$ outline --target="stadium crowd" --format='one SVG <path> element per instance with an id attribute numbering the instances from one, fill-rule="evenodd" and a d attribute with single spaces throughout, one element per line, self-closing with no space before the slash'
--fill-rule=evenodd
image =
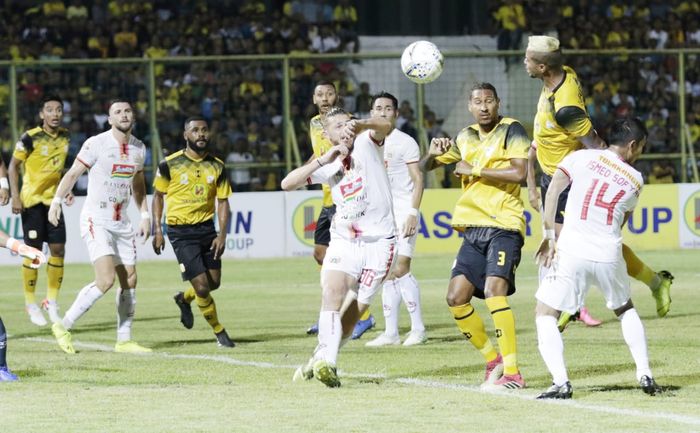
<path id="1" fill-rule="evenodd" d="M 678 0 L 594 1 L 563 0 L 552 6 L 551 2 L 539 0 L 524 1 L 505 0 L 495 6 L 492 15 L 497 27 L 499 49 L 522 49 L 523 34 L 557 33 L 563 49 L 644 49 L 700 48 L 700 2 L 696 0 Z M 587 98 L 587 110 L 596 129 L 605 137 L 609 128 L 616 118 L 633 115 L 642 118 L 650 132 L 647 153 L 680 153 L 680 139 L 678 101 L 678 58 L 677 54 L 641 55 L 630 55 L 569 56 L 568 63 L 578 74 Z M 695 152 L 700 150 L 700 56 L 690 54 L 685 60 L 686 120 Z M 636 163 L 649 183 L 669 183 L 680 180 L 679 168 L 672 160 L 640 161 Z"/>
<path id="2" fill-rule="evenodd" d="M 191 62 L 187 56 L 211 55 L 356 52 L 360 49 L 357 33 L 357 11 L 350 0 L 338 0 L 332 4 L 318 0 L 268 2 L 252 0 L 195 1 L 176 4 L 162 0 L 142 1 L 49 0 L 31 8 L 19 1 L 6 1 L 0 13 L 0 58 L 16 60 L 154 58 L 175 57 L 175 62 L 155 66 L 158 129 L 164 150 L 169 153 L 181 146 L 181 121 L 190 114 L 200 114 L 210 121 L 221 157 L 230 162 L 278 162 L 283 159 L 281 67 L 279 61 Z M 700 46 L 700 2 L 675 0 L 593 1 L 564 0 L 552 12 L 551 2 L 506 0 L 492 10 L 498 30 L 499 49 L 520 48 L 523 33 L 557 32 L 564 48 L 667 48 Z M 679 152 L 677 55 L 640 56 L 599 56 L 594 60 L 572 57 L 570 63 L 577 70 L 588 98 L 588 112 L 602 136 L 616 117 L 632 114 L 642 117 L 650 130 L 649 153 Z M 105 129 L 107 100 L 119 96 L 135 101 L 138 113 L 135 134 L 150 143 L 146 71 L 142 66 L 121 65 L 38 67 L 29 64 L 18 68 L 20 130 L 34 122 L 37 104 L 45 93 L 59 93 L 66 102 L 66 125 L 71 131 L 71 157 L 75 155 L 85 138 Z M 314 84 L 322 79 L 335 82 L 343 107 L 361 116 L 369 111 L 370 84 L 357 82 L 340 63 L 298 61 L 291 64 L 292 121 L 303 160 L 311 154 L 307 122 L 316 112 L 310 97 Z M 700 146 L 700 55 L 686 58 L 687 123 L 697 151 Z M 231 181 L 236 191 L 279 189 L 280 168 L 231 169 Z M 678 166 L 670 160 L 638 163 L 650 182 L 678 181 Z M 9 125 L 9 77 L 0 75 L 0 123 Z M 417 136 L 413 107 L 403 102 L 398 127 L 411 135 Z M 437 114 L 427 109 L 425 123 L 430 137 L 444 135 Z M 0 128 L 0 144 L 6 157 L 13 146 L 9 127 Z"/>

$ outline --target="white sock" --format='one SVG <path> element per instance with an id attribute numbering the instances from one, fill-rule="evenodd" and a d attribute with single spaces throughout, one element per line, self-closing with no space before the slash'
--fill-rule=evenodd
<path id="1" fill-rule="evenodd" d="M 117 310 L 117 341 L 120 342 L 131 340 L 131 330 L 135 309 L 136 300 L 135 297 L 135 289 L 131 288 L 131 289 L 124 290 L 120 288 L 117 292 L 116 298 Z"/>
<path id="2" fill-rule="evenodd" d="M 641 379 L 641 377 L 645 375 L 653 378 L 649 365 L 646 338 L 644 328 L 636 310 L 633 308 L 619 316 L 621 323 L 622 331 L 624 339 L 629 348 L 636 365 L 636 370 L 637 380 Z"/>
<path id="3" fill-rule="evenodd" d="M 335 366 L 343 332 L 339 311 L 321 311 L 319 317 L 319 330 L 318 334 L 319 348 L 314 356 L 318 359 L 324 359 Z"/>
<path id="4" fill-rule="evenodd" d="M 103 296 L 102 290 L 98 289 L 94 282 L 91 283 L 82 288 L 72 305 L 66 312 L 62 321 L 63 326 L 68 330 L 72 328 L 75 322 L 91 308 L 95 303 L 99 299 Z"/>
<path id="5" fill-rule="evenodd" d="M 538 339 L 538 346 L 541 356 L 552 376 L 554 384 L 561 386 L 569 380 L 566 369 L 563 352 L 564 352 L 563 340 L 557 326 L 557 318 L 548 315 L 536 316 L 536 324 Z"/>
<path id="6" fill-rule="evenodd" d="M 385 320 L 385 329 L 384 333 L 388 336 L 397 337 L 399 334 L 398 324 L 399 316 L 399 308 L 402 298 L 399 287 L 397 285 L 395 280 L 390 280 L 383 283 L 382 294 L 383 313 Z"/>
<path id="7" fill-rule="evenodd" d="M 420 300 L 420 291 L 417 280 L 410 272 L 405 275 L 395 280 L 400 290 L 401 295 L 409 313 L 411 322 L 411 332 L 416 332 L 421 333 L 425 332 L 425 327 L 423 321 Z"/>

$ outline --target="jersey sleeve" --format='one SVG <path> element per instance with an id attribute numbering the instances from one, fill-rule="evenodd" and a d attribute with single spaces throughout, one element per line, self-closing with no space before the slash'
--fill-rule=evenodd
<path id="1" fill-rule="evenodd" d="M 307 180 L 307 184 L 330 184 L 330 179 L 337 173 L 342 169 L 342 162 L 337 159 L 329 164 L 323 166 L 316 170 L 309 176 Z M 316 162 L 312 162 L 312 164 L 316 164 Z"/>
<path id="2" fill-rule="evenodd" d="M 154 181 L 153 185 L 156 191 L 163 193 L 166 193 L 171 179 L 169 167 L 166 160 L 162 160 L 159 164 Z"/>
<path id="3" fill-rule="evenodd" d="M 558 124 L 572 134 L 578 137 L 582 137 L 588 134 L 592 128 L 592 124 L 586 112 L 582 108 L 575 106 L 565 106 L 558 110 L 555 115 L 555 119 Z"/>
<path id="4" fill-rule="evenodd" d="M 33 140 L 31 136 L 26 132 L 22 134 L 19 140 L 15 145 L 15 149 L 12 156 L 16 159 L 24 161 L 26 160 L 33 150 Z"/>
<path id="5" fill-rule="evenodd" d="M 227 176 L 225 168 L 222 163 L 222 169 L 216 181 L 217 189 L 217 198 L 221 200 L 225 200 L 232 194 L 232 190 Z"/>
<path id="6" fill-rule="evenodd" d="M 404 160 L 406 164 L 415 163 L 420 160 L 420 151 L 417 143 L 414 139 L 410 138 L 405 141 L 405 145 Z"/>
<path id="7" fill-rule="evenodd" d="M 145 162 L 147 149 L 145 145 L 146 144 L 142 144 L 140 155 L 136 160 L 136 171 L 143 171 L 144 169 Z"/>
<path id="8" fill-rule="evenodd" d="M 505 146 L 506 150 L 506 156 L 510 159 L 527 159 L 531 142 L 523 126 L 518 122 L 512 122 L 509 126 L 506 136 Z"/>
<path id="9" fill-rule="evenodd" d="M 98 156 L 98 150 L 95 141 L 91 138 L 86 140 L 76 158 L 79 161 L 87 167 L 91 168 L 97 160 Z"/>

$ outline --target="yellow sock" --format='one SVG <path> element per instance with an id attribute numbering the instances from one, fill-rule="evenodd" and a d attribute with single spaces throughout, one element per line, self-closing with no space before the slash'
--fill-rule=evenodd
<path id="1" fill-rule="evenodd" d="M 55 257 L 51 256 L 48 260 L 47 267 L 47 299 L 50 301 L 57 301 L 58 293 L 61 287 L 64 271 L 64 257 Z"/>
<path id="2" fill-rule="evenodd" d="M 496 334 L 500 350 L 503 357 L 504 367 L 504 374 L 513 375 L 519 372 L 517 365 L 515 323 L 514 316 L 505 296 L 495 296 L 485 300 L 493 319 L 496 330 Z"/>
<path id="3" fill-rule="evenodd" d="M 217 314 L 216 305 L 212 297 L 209 294 L 206 298 L 196 297 L 196 301 L 199 308 L 205 319 L 213 329 L 214 333 L 218 333 L 223 331 L 224 327 L 219 323 Z"/>
<path id="4" fill-rule="evenodd" d="M 622 248 L 622 252 L 626 265 L 628 275 L 644 283 L 651 288 L 655 279 L 656 273 L 643 262 L 627 245 L 623 244 Z"/>
<path id="5" fill-rule="evenodd" d="M 23 285 L 25 300 L 25 304 L 36 304 L 36 299 L 35 294 L 38 271 L 37 269 L 33 269 L 30 267 L 31 261 L 25 258 L 23 261 L 22 268 Z"/>
<path id="6" fill-rule="evenodd" d="M 195 299 L 196 295 L 196 293 L 193 287 L 190 287 L 184 291 L 184 301 L 188 303 L 190 303 Z"/>
<path id="7" fill-rule="evenodd" d="M 368 308 L 359 319 L 360 320 L 365 320 L 369 319 L 370 315 L 370 312 Z"/>
<path id="8" fill-rule="evenodd" d="M 471 344 L 480 351 L 488 363 L 497 358 L 498 354 L 486 333 L 483 321 L 471 304 L 468 303 L 463 305 L 448 307 L 452 314 L 457 326 Z"/>

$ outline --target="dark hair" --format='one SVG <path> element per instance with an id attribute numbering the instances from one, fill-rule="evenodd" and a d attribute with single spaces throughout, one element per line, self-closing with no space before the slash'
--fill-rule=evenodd
<path id="1" fill-rule="evenodd" d="M 114 98 L 109 101 L 109 108 L 115 104 L 118 103 L 125 103 L 129 104 L 133 109 L 133 105 L 132 102 L 124 98 Z"/>
<path id="2" fill-rule="evenodd" d="M 319 86 L 330 86 L 335 90 L 337 91 L 335 84 L 333 82 L 326 80 L 320 80 L 322 81 L 318 81 L 314 87 L 314 89 Z"/>
<path id="3" fill-rule="evenodd" d="M 609 145 L 626 146 L 629 142 L 633 140 L 639 143 L 648 136 L 648 132 L 643 122 L 638 118 L 627 117 L 615 121 L 611 127 L 608 139 Z"/>
<path id="4" fill-rule="evenodd" d="M 203 121 L 207 123 L 208 126 L 208 124 L 207 120 L 204 117 L 200 116 L 190 116 L 185 120 L 184 125 L 185 129 L 186 129 L 189 123 L 195 121 Z"/>
<path id="5" fill-rule="evenodd" d="M 43 109 L 46 103 L 53 101 L 59 102 L 62 108 L 63 106 L 63 100 L 56 94 L 48 94 L 43 97 L 41 101 L 40 110 L 44 110 Z"/>
<path id="6" fill-rule="evenodd" d="M 393 95 L 385 91 L 380 91 L 380 92 L 376 94 L 371 97 L 370 106 L 371 107 L 373 107 L 377 99 L 383 98 L 390 99 L 392 102 L 395 110 L 399 109 L 398 108 L 398 102 L 397 98 Z"/>
<path id="7" fill-rule="evenodd" d="M 476 90 L 489 90 L 493 92 L 495 98 L 498 99 L 498 95 L 496 89 L 491 83 L 485 82 L 478 82 L 473 85 L 470 91 L 470 95 L 469 98 L 471 101 L 472 95 L 472 93 Z"/>

